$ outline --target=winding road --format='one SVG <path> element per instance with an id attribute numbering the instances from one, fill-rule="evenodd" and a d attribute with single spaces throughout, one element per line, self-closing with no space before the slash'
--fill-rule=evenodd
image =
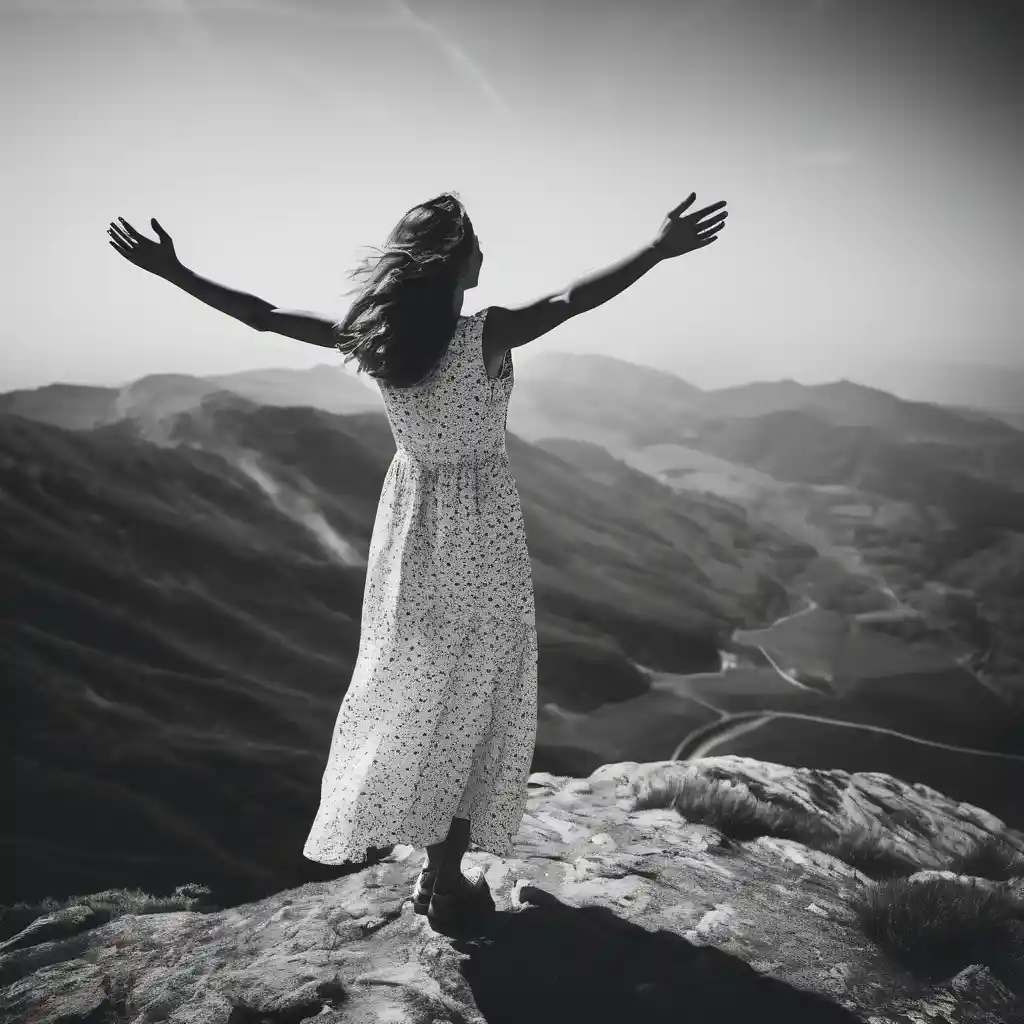
<path id="1" fill-rule="evenodd" d="M 1024 755 L 1009 754 L 959 746 L 928 740 L 885 727 L 834 719 L 794 712 L 773 711 L 764 713 L 753 719 L 746 717 L 737 723 L 734 716 L 727 716 L 720 721 L 722 731 L 713 736 L 706 737 L 699 741 L 692 751 L 686 752 L 689 737 L 682 742 L 674 753 L 672 759 L 689 761 L 712 755 L 712 750 L 726 742 L 760 727 L 768 721 L 775 718 L 799 719 L 822 724 L 869 731 L 889 735 L 914 743 L 957 753 L 1024 763 Z"/>
<path id="2" fill-rule="evenodd" d="M 859 723 L 796 712 L 766 711 L 762 713 L 743 712 L 736 714 L 722 714 L 715 728 L 705 726 L 691 733 L 681 741 L 672 756 L 673 760 L 690 761 L 709 756 L 717 748 L 740 736 L 753 731 L 775 718 L 790 718 L 845 728 L 864 730 L 895 737 L 913 743 L 961 754 L 1024 763 L 1024 755 L 1010 754 L 960 746 L 921 738 L 890 728 L 864 723 Z M 780 667 L 761 644 L 748 644 L 757 648 L 780 678 L 792 685 L 806 691 L 813 690 Z M 807 606 L 778 619 L 763 630 L 743 630 L 736 633 L 751 633 L 762 632 L 816 610 L 820 606 L 809 597 L 803 596 Z M 893 612 L 901 612 L 908 608 L 883 581 L 879 581 L 884 592 L 894 603 Z M 717 673 L 699 673 L 702 678 L 716 675 L 723 678 L 727 670 Z M 972 671 L 971 675 L 981 684 L 980 680 Z"/>

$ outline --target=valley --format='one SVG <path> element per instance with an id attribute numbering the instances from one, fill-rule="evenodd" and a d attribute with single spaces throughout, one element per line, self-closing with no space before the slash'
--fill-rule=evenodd
<path id="1" fill-rule="evenodd" d="M 1008 821 L 1024 824 L 1021 782 L 1024 777 L 1024 731 L 1005 698 L 939 650 L 913 650 L 890 637 L 858 630 L 858 620 L 873 622 L 874 612 L 850 618 L 839 643 L 836 631 L 816 624 L 817 603 L 805 597 L 798 608 L 761 630 L 735 630 L 719 672 L 683 674 L 651 673 L 651 692 L 589 713 L 570 714 L 552 703 L 540 708 L 542 748 L 553 750 L 559 771 L 583 774 L 604 763 L 619 761 L 692 760 L 729 753 L 794 766 L 890 772 L 912 783 L 930 786 L 968 802 L 979 799 L 982 781 L 986 789 L 985 806 Z M 899 605 L 890 612 L 902 616 Z"/>

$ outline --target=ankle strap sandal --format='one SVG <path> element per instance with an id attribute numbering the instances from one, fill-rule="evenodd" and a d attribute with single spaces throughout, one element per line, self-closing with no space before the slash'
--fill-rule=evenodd
<path id="1" fill-rule="evenodd" d="M 431 895 L 427 911 L 427 918 L 433 923 L 444 924 L 459 920 L 478 912 L 495 907 L 485 875 L 481 874 L 472 881 L 462 875 L 457 889 L 449 893 L 434 891 Z"/>
<path id="2" fill-rule="evenodd" d="M 423 868 L 417 878 L 413 894 L 413 906 L 416 914 L 426 914 L 428 909 L 433 890 L 437 868 L 428 870 Z"/>

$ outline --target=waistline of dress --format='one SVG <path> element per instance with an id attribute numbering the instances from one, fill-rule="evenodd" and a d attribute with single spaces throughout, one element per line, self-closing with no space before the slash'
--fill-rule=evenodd
<path id="1" fill-rule="evenodd" d="M 509 458 L 507 450 L 503 448 L 495 451 L 462 455 L 456 458 L 449 457 L 431 452 L 418 452 L 398 445 L 394 457 L 418 467 L 441 470 L 482 465 L 484 466 L 496 463 L 509 465 Z"/>

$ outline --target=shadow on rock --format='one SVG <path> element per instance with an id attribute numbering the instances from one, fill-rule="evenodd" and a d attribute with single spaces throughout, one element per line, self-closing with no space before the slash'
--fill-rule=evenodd
<path id="1" fill-rule="evenodd" d="M 593 906 L 576 908 L 533 886 L 523 886 L 519 899 L 530 906 L 516 913 L 498 912 L 482 919 L 471 935 L 454 940 L 452 946 L 468 956 L 461 968 L 480 1011 L 489 1024 L 549 1024 L 563 1024 L 567 1020 L 584 1020 L 591 1024 L 619 1024 L 623 1021 L 784 1020 L 791 1024 L 859 1024 L 859 1018 L 830 999 L 759 974 L 743 960 L 712 947 L 698 947 L 669 930 L 650 931 L 625 921 L 608 908 Z"/>

